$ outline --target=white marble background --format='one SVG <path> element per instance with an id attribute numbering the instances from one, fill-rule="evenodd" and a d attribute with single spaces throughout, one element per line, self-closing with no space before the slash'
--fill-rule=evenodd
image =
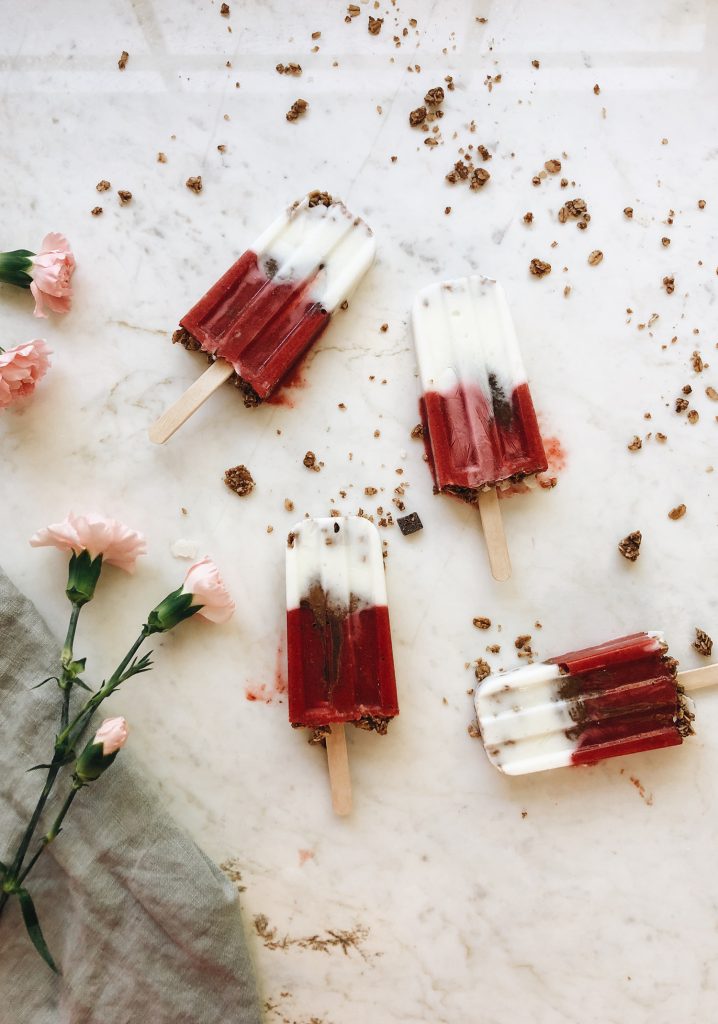
<path id="1" fill-rule="evenodd" d="M 151 550 L 133 579 L 109 570 L 82 624 L 78 646 L 98 676 L 123 653 L 148 607 L 179 582 L 185 566 L 169 553 L 172 541 L 188 537 L 220 563 L 239 610 L 225 629 L 194 622 L 157 644 L 157 668 L 114 699 L 131 723 L 132 751 L 162 788 L 168 805 L 214 858 L 234 861 L 269 1022 L 629 1024 L 705 1021 L 715 1012 L 718 983 L 716 775 L 718 771 L 718 695 L 700 694 L 696 737 L 679 749 L 510 781 L 495 773 L 466 729 L 472 718 L 470 661 L 500 641 L 494 668 L 513 666 L 515 634 L 531 633 L 540 657 L 642 628 L 663 628 L 683 668 L 700 663 L 690 646 L 696 624 L 718 637 L 715 585 L 716 406 L 703 393 L 718 382 L 716 343 L 718 7 L 699 0 L 438 3 L 362 4 L 360 17 L 346 25 L 344 3 L 232 2 L 229 21 L 207 0 L 19 4 L 0 0 L 2 249 L 36 245 L 47 230 L 65 231 L 77 254 L 76 301 L 70 316 L 37 323 L 28 294 L 0 288 L 2 345 L 44 333 L 55 352 L 53 370 L 25 410 L 1 414 L 0 561 L 59 633 L 65 629 L 64 558 L 26 546 L 31 531 L 71 509 L 100 508 L 146 532 Z M 419 445 L 407 436 L 416 419 L 416 369 L 406 317 L 415 288 L 468 268 L 500 277 L 510 297 L 543 429 L 567 452 L 556 490 L 513 498 L 504 505 L 515 575 L 505 586 L 490 579 L 478 521 L 468 508 L 433 496 Z M 313 186 L 344 196 L 376 228 L 380 256 L 351 305 L 314 349 L 293 405 L 246 410 L 226 387 L 163 449 L 147 442 L 148 424 L 196 377 L 201 361 L 168 343 L 178 319 L 276 211 Z M 322 754 L 289 728 L 276 681 L 282 670 L 284 537 L 295 515 L 387 505 L 399 468 L 426 529 L 412 538 L 384 530 L 401 714 L 385 739 L 359 732 L 350 735 L 356 806 L 350 821 L 332 817 Z M 482 141 L 493 153 L 490 184 L 479 194 L 443 182 L 461 143 Z M 446 74 L 455 76 L 441 125 L 444 144 L 429 150 L 407 115 Z M 258 487 L 243 501 L 223 488 L 222 472 L 238 462 L 249 465 Z M 563 200 L 585 197 L 593 218 L 586 233 L 555 219 Z M 561 190 L 555 177 L 534 188 L 530 178 L 554 156 L 577 187 Z M 617 540 L 637 527 L 645 534 L 640 561 L 631 566 L 616 551 Z M 687 382 L 701 420 L 692 427 L 672 406 Z M 290 942 L 278 949 L 255 933 L 256 914 Z M 356 942 L 316 949 L 302 940 L 345 932 Z M 311 103 L 306 118 L 290 125 L 283 114 L 298 95 Z M 631 454 L 626 443 L 651 429 L 669 437 Z M 540 281 L 527 273 L 532 256 L 551 260 L 554 273 Z M 293 59 L 304 67 L 302 78 L 280 77 L 273 66 Z M 694 348 L 713 366 L 697 377 L 689 363 Z M 326 462 L 320 474 L 301 465 L 308 448 Z M 504 626 L 483 634 L 471 625 L 478 614 Z M 385 17 L 379 37 L 367 33 L 367 13 Z M 205 181 L 201 196 L 183 186 L 195 173 Z M 119 208 L 117 188 L 132 190 L 132 205 Z M 666 516 L 681 501 L 689 510 L 680 522 Z M 600 267 L 586 264 L 595 247 L 606 253 Z M 661 289 L 665 274 L 677 277 L 674 295 Z M 262 686 L 270 704 L 244 699 Z M 399 49 L 391 39 L 416 17 Z M 366 485 L 386 488 L 374 500 L 362 496 Z M 97 196 L 99 179 L 110 179 L 114 191 Z M 490 93 L 484 78 L 502 74 Z"/>

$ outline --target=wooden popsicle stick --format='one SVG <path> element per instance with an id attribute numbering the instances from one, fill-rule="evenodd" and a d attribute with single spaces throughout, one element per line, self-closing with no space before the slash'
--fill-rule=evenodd
<path id="1" fill-rule="evenodd" d="M 489 490 L 479 491 L 478 506 L 487 548 L 492 575 L 498 581 L 507 581 L 511 575 L 511 565 L 500 506 L 497 489 L 493 488 Z"/>
<path id="2" fill-rule="evenodd" d="M 176 431 L 234 372 L 232 365 L 221 358 L 214 361 L 174 404 L 164 412 L 150 428 L 149 433 L 150 440 L 158 444 L 164 444 Z"/>
<path id="3" fill-rule="evenodd" d="M 339 722 L 330 726 L 330 731 L 325 737 L 333 808 L 336 815 L 345 816 L 351 812 L 352 804 L 351 782 L 345 732 L 345 726 Z"/>
<path id="4" fill-rule="evenodd" d="M 718 664 L 714 664 L 699 668 L 678 673 L 677 678 L 678 683 L 688 692 L 712 686 L 718 685 Z"/>

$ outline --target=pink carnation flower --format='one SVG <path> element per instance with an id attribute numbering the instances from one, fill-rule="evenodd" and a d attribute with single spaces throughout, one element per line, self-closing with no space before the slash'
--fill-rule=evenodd
<path id="1" fill-rule="evenodd" d="M 205 557 L 190 567 L 186 575 L 182 588 L 185 593 L 192 594 L 195 603 L 202 606 L 197 614 L 214 623 L 221 624 L 227 622 L 231 617 L 235 609 L 235 605 L 224 585 L 216 565 L 211 559 Z"/>
<path id="2" fill-rule="evenodd" d="M 128 734 L 128 729 L 126 719 L 122 716 L 118 717 L 105 719 L 95 734 L 93 741 L 96 744 L 102 744 L 104 757 L 115 753 L 123 747 L 127 740 Z"/>
<path id="3" fill-rule="evenodd" d="M 32 279 L 30 287 L 36 303 L 34 315 L 45 318 L 44 304 L 52 311 L 58 313 L 65 313 L 70 310 L 72 294 L 71 279 L 76 264 L 67 240 L 62 234 L 51 232 L 42 240 L 40 252 L 31 257 L 32 268 L 28 271 Z"/>
<path id="4" fill-rule="evenodd" d="M 43 339 L 36 339 L 5 351 L 0 350 L 0 409 L 5 408 L 17 400 L 30 396 L 33 392 L 36 384 L 45 374 L 50 365 L 49 355 L 52 353 Z"/>
<path id="5" fill-rule="evenodd" d="M 71 512 L 63 522 L 51 525 L 38 531 L 29 541 L 33 547 L 52 546 L 65 551 L 72 550 L 76 555 L 85 549 L 93 559 L 102 554 L 103 564 L 108 563 L 130 573 L 134 572 L 136 560 L 139 556 L 146 553 L 146 541 L 142 535 L 116 520 L 92 513 L 77 515 Z"/>

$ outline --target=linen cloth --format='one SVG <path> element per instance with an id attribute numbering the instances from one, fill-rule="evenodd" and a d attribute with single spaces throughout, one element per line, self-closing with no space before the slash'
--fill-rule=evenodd
<path id="1" fill-rule="evenodd" d="M 243 933 L 236 889 L 165 812 L 158 797 L 132 763 L 132 755 L 125 748 L 100 781 L 80 792 L 66 820 L 66 829 L 45 852 L 27 880 L 47 943 L 62 975 L 55 976 L 37 954 L 25 930 L 16 898 L 9 902 L 0 920 L 0 1019 L 3 1024 L 204 1024 L 258 1024 L 261 1020 L 252 966 Z M 44 772 L 25 772 L 34 763 L 48 759 L 57 725 L 61 695 L 53 682 L 31 691 L 41 679 L 57 673 L 61 643 L 53 637 L 35 609 L 0 571 L 0 860 L 8 862 L 42 789 Z M 70 775 L 58 781 L 36 835 L 43 835 L 69 785 Z"/>

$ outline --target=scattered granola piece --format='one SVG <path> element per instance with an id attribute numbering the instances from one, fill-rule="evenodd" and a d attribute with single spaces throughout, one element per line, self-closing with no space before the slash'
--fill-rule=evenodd
<path id="1" fill-rule="evenodd" d="M 127 51 L 123 50 L 120 57 L 118 61 L 118 67 L 121 71 L 125 69 L 129 58 L 129 54 Z"/>
<path id="2" fill-rule="evenodd" d="M 492 159 L 492 155 L 484 144 L 477 145 L 477 150 L 483 160 L 487 161 Z"/>
<path id="3" fill-rule="evenodd" d="M 693 646 L 702 656 L 710 657 L 712 653 L 713 642 L 710 636 L 700 628 L 695 627 L 696 639 L 693 644 Z"/>
<path id="4" fill-rule="evenodd" d="M 588 257 L 588 261 L 589 265 L 595 266 L 602 262 L 603 258 L 603 253 L 599 250 L 595 250 L 590 253 Z"/>
<path id="5" fill-rule="evenodd" d="M 437 86 L 428 90 L 424 98 L 424 103 L 429 106 L 438 106 L 443 103 L 445 96 L 443 88 L 441 86 Z"/>
<path id="6" fill-rule="evenodd" d="M 315 454 L 311 451 L 307 451 L 303 459 L 303 463 L 306 468 L 318 471 L 319 467 L 317 464 L 317 459 Z"/>
<path id="7" fill-rule="evenodd" d="M 291 122 L 296 121 L 299 117 L 305 113 L 308 107 L 308 101 L 298 98 L 292 105 L 286 115 L 286 120 Z"/>
<path id="8" fill-rule="evenodd" d="M 321 31 L 315 31 L 311 33 L 311 40 L 315 40 L 321 37 Z"/>
<path id="9" fill-rule="evenodd" d="M 702 199 L 701 198 L 698 202 L 698 208 L 702 210 L 703 209 L 704 209 L 706 205 L 706 201 Z"/>
<path id="10" fill-rule="evenodd" d="M 695 349 L 691 357 L 691 362 L 694 372 L 698 373 L 702 372 L 704 368 L 704 364 L 700 353 Z"/>
<path id="11" fill-rule="evenodd" d="M 230 13 L 230 6 L 226 3 L 222 3 L 220 8 L 220 12 L 221 16 L 229 17 Z"/>
<path id="12" fill-rule="evenodd" d="M 225 471 L 224 478 L 224 482 L 227 487 L 241 497 L 246 496 L 251 493 L 255 486 L 255 483 L 248 468 L 243 465 L 238 465 Z"/>
<path id="13" fill-rule="evenodd" d="M 163 163 L 167 163 L 167 157 L 165 153 L 160 151 L 157 155 L 157 162 Z"/>
<path id="14" fill-rule="evenodd" d="M 473 625 L 477 628 L 484 630 L 491 628 L 491 620 L 486 617 L 481 616 L 473 619 Z"/>
<path id="15" fill-rule="evenodd" d="M 482 682 L 485 679 L 491 674 L 491 668 L 487 662 L 481 658 L 476 659 L 475 676 L 478 683 Z"/>
<path id="16" fill-rule="evenodd" d="M 633 216 L 633 208 L 629 206 L 626 206 L 623 211 L 626 218 L 631 219 Z"/>
<path id="17" fill-rule="evenodd" d="M 346 17 L 345 20 L 350 20 L 360 14 L 360 7 L 355 4 L 349 4 L 347 10 L 348 19 Z"/>
<path id="18" fill-rule="evenodd" d="M 527 648 L 530 644 L 531 639 L 531 635 L 524 634 L 518 636 L 515 640 L 515 646 L 517 650 L 523 650 Z"/>
<path id="19" fill-rule="evenodd" d="M 279 74 L 283 74 L 295 76 L 300 76 L 302 73 L 302 68 L 300 64 L 291 62 L 286 65 L 280 63 L 276 65 L 276 70 Z"/>
<path id="20" fill-rule="evenodd" d="M 627 446 L 629 451 L 636 451 L 642 449 L 642 440 L 638 435 L 634 435 L 633 439 Z"/>
<path id="21" fill-rule="evenodd" d="M 661 432 L 656 432 L 655 437 L 657 441 L 661 443 L 665 443 L 667 440 L 667 435 Z"/>
<path id="22" fill-rule="evenodd" d="M 531 62 L 532 66 L 537 69 L 540 67 L 540 61 L 537 59 L 533 59 Z"/>
<path id="23" fill-rule="evenodd" d="M 427 112 L 426 107 L 422 106 L 410 112 L 409 119 L 410 126 L 416 127 L 422 124 L 426 119 Z"/>
<path id="24" fill-rule="evenodd" d="M 709 386 L 705 388 L 705 392 L 708 398 L 714 401 L 718 401 L 718 392 L 713 386 Z"/>
<path id="25" fill-rule="evenodd" d="M 293 501 L 285 497 L 284 502 L 284 507 L 287 512 L 292 512 L 295 508 Z"/>
<path id="26" fill-rule="evenodd" d="M 599 95 L 600 93 L 600 86 L 596 83 L 593 88 L 593 91 L 595 95 Z"/>
<path id="27" fill-rule="evenodd" d="M 402 534 L 406 536 L 410 535 L 423 529 L 423 525 L 418 514 L 414 512 L 402 517 L 397 517 L 396 521 Z"/>
<path id="28" fill-rule="evenodd" d="M 102 214 L 103 212 L 103 208 L 99 206 L 95 206 L 91 211 L 92 216 L 98 216 Z"/>
<path id="29" fill-rule="evenodd" d="M 551 273 L 551 264 L 537 258 L 530 260 L 529 269 L 532 275 L 540 278 Z"/>
<path id="30" fill-rule="evenodd" d="M 375 18 L 370 15 L 368 17 L 368 32 L 373 35 L 377 35 L 380 33 L 384 18 Z"/>
<path id="31" fill-rule="evenodd" d="M 498 644 L 491 644 L 493 645 L 488 645 L 486 649 L 488 653 L 496 654 L 500 653 L 502 647 Z"/>
<path id="32" fill-rule="evenodd" d="M 675 404 L 675 410 L 677 413 L 681 413 L 685 411 L 689 406 L 689 402 L 684 398 L 677 398 Z"/>
<path id="33" fill-rule="evenodd" d="M 364 494 L 367 496 L 372 496 L 378 493 L 378 488 L 369 486 L 364 488 Z"/>
<path id="34" fill-rule="evenodd" d="M 489 172 L 483 167 L 473 169 L 469 184 L 470 190 L 475 191 L 482 188 L 487 183 L 491 176 Z"/>
<path id="35" fill-rule="evenodd" d="M 664 276 L 662 282 L 667 294 L 672 294 L 675 289 L 675 279 L 673 275 L 667 275 L 669 276 Z"/>
<path id="36" fill-rule="evenodd" d="M 544 164 L 545 169 L 550 173 L 553 174 L 559 173 L 561 170 L 561 162 L 556 159 L 548 159 Z"/>
<path id="37" fill-rule="evenodd" d="M 109 190 L 111 187 L 111 183 L 104 179 L 97 183 L 96 188 L 97 192 L 103 192 Z"/>
<path id="38" fill-rule="evenodd" d="M 423 424 L 419 423 L 412 428 L 410 435 L 413 439 L 422 439 L 424 435 Z"/>
<path id="39" fill-rule="evenodd" d="M 640 552 L 640 547 L 642 540 L 642 532 L 637 530 L 632 532 L 619 542 L 618 549 L 621 555 L 629 561 L 634 562 L 638 559 Z"/>
<path id="40" fill-rule="evenodd" d="M 688 412 L 687 417 L 688 421 L 692 424 L 698 423 L 699 418 L 699 414 L 697 410 L 692 409 Z"/>
<path id="41" fill-rule="evenodd" d="M 132 192 L 125 190 L 118 190 L 118 196 L 120 200 L 120 205 L 124 206 L 130 203 L 132 199 Z"/>
<path id="42" fill-rule="evenodd" d="M 534 217 L 533 212 L 529 211 L 524 214 L 523 219 L 524 223 L 529 224 L 533 222 Z"/>
<path id="43" fill-rule="evenodd" d="M 680 519 L 685 516 L 687 509 L 685 504 L 681 503 L 668 512 L 668 517 L 672 520 L 676 520 Z"/>
<path id="44" fill-rule="evenodd" d="M 197 194 L 201 192 L 203 187 L 202 181 L 202 177 L 198 175 L 199 176 L 192 176 L 187 179 L 185 183 L 186 187 Z"/>

